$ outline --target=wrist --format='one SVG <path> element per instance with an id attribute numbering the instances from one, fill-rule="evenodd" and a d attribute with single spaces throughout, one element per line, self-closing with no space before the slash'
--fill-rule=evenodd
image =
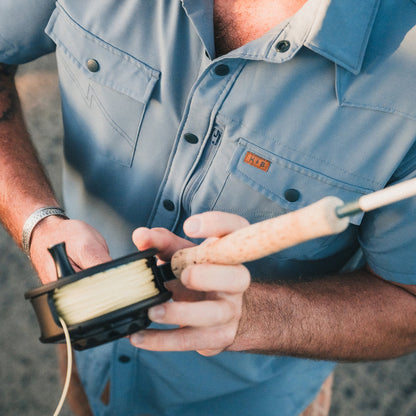
<path id="1" fill-rule="evenodd" d="M 272 354 L 281 355 L 287 352 L 285 349 L 287 335 L 285 329 L 286 319 L 290 319 L 289 315 L 285 317 L 282 311 L 281 299 L 286 296 L 284 285 L 254 282 L 244 293 L 243 300 L 242 313 L 234 343 L 229 350 L 250 352 L 260 354 Z"/>
<path id="2" fill-rule="evenodd" d="M 46 219 L 52 216 L 56 216 L 61 217 L 67 219 L 65 212 L 62 208 L 58 207 L 44 207 L 35 211 L 27 218 L 23 227 L 22 236 L 22 248 L 25 254 L 30 258 L 30 248 L 31 242 L 35 228 L 42 222 Z"/>

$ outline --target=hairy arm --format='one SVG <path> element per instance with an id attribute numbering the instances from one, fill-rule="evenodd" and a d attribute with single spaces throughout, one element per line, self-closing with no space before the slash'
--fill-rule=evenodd
<path id="1" fill-rule="evenodd" d="M 21 236 L 23 225 L 29 215 L 37 209 L 46 206 L 54 206 L 58 204 L 46 175 L 40 163 L 35 149 L 30 140 L 24 121 L 14 81 L 16 67 L 0 64 L 0 192 L 0 217 L 4 226 L 20 247 L 21 245 Z"/>
<path id="2" fill-rule="evenodd" d="M 132 344 L 144 349 L 159 350 L 196 350 L 205 355 L 211 355 L 224 350 L 241 351 L 319 359 L 352 361 L 385 359 L 402 355 L 416 350 L 416 288 L 412 286 L 399 286 L 386 281 L 366 270 L 335 276 L 328 276 L 309 282 L 287 283 L 249 283 L 249 275 L 246 267 L 202 264 L 188 266 L 181 275 L 180 282 L 169 282 L 175 302 L 169 302 L 149 309 L 149 318 L 158 323 L 179 325 L 178 329 L 157 330 L 149 329 L 131 337 Z M 192 238 L 206 238 L 224 235 L 244 225 L 239 218 L 231 214 L 203 213 L 189 219 L 184 225 L 185 232 Z M 156 229 L 137 229 L 134 235 L 134 240 L 139 249 L 158 247 L 162 260 L 168 260 L 175 250 L 186 244 L 166 230 Z M 196 217 L 199 223 L 196 231 L 188 226 Z"/>
<path id="3" fill-rule="evenodd" d="M 23 227 L 26 220 L 33 212 L 42 207 L 59 205 L 57 201 L 51 186 L 32 143 L 25 125 L 14 81 L 16 67 L 0 64 L 0 220 L 20 248 Z M 55 267 L 47 248 L 62 241 L 66 242 L 68 254 L 76 270 L 83 269 L 110 260 L 107 245 L 103 237 L 92 227 L 82 221 L 70 220 L 55 216 L 51 216 L 42 220 L 33 231 L 30 252 L 32 262 L 43 284 L 56 279 Z"/>
<path id="4" fill-rule="evenodd" d="M 384 280 L 365 270 L 348 274 L 328 277 L 309 282 L 286 284 L 252 284 L 244 296 L 243 311 L 238 332 L 231 349 L 242 350 L 263 353 L 272 353 L 318 359 L 343 360 L 349 361 L 386 359 L 412 352 L 416 347 L 416 297 L 411 293 L 412 287 L 399 287 Z"/>

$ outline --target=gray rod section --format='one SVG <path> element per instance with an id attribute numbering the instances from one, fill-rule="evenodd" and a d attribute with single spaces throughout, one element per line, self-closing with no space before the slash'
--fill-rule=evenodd
<path id="1" fill-rule="evenodd" d="M 343 218 L 349 216 L 362 212 L 362 210 L 359 205 L 359 200 L 357 200 L 345 204 L 336 208 L 336 214 L 338 218 Z"/>

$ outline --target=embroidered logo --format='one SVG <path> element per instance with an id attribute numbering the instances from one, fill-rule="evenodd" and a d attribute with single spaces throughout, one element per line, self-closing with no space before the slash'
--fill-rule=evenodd
<path id="1" fill-rule="evenodd" d="M 251 152 L 247 151 L 247 152 L 244 158 L 244 162 L 265 172 L 267 172 L 270 166 L 271 162 Z"/>

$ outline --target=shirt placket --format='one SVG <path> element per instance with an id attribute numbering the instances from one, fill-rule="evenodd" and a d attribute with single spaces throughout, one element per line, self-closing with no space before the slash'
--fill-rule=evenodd
<path id="1" fill-rule="evenodd" d="M 154 227 L 162 227 L 173 230 L 177 223 L 181 213 L 182 205 L 182 194 L 195 169 L 203 154 L 203 151 L 208 139 L 217 113 L 244 65 L 244 61 L 237 59 L 222 59 L 209 63 L 201 73 L 194 85 L 189 95 L 188 100 L 176 138 L 175 145 L 172 153 L 169 167 L 159 194 L 149 226 Z"/>

